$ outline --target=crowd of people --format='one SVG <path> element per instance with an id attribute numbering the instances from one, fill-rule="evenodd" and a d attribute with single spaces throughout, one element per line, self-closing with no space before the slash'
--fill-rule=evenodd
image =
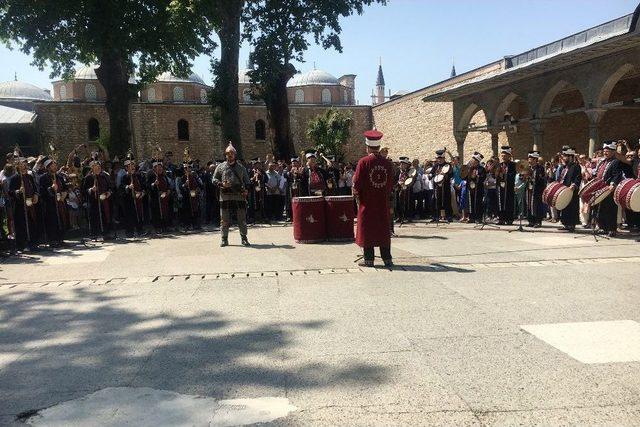
<path id="1" fill-rule="evenodd" d="M 0 174 L 0 213 L 3 225 L 0 229 L 4 252 L 34 251 L 45 245 L 54 248 L 64 245 L 69 236 L 111 239 L 117 236 L 130 237 L 177 232 L 198 232 L 204 226 L 219 227 L 224 213 L 224 187 L 220 178 L 223 160 L 202 162 L 189 158 L 187 150 L 181 162 L 176 163 L 171 152 L 155 155 L 149 159 L 136 159 L 130 154 L 124 159 L 109 159 L 102 150 L 89 152 L 85 146 L 77 146 L 62 163 L 53 154 L 27 158 L 17 149 L 6 155 L 6 163 Z M 422 162 L 404 157 L 391 159 L 388 148 L 380 147 L 379 154 L 393 163 L 394 185 L 390 195 L 390 205 L 393 210 L 390 227 L 393 234 L 393 224 L 425 219 L 448 222 L 453 221 L 509 225 L 523 219 L 528 227 L 540 227 L 544 219 L 563 224 L 562 230 L 574 231 L 576 226 L 592 227 L 595 223 L 598 231 L 614 236 L 621 225 L 637 232 L 640 226 L 640 214 L 617 207 L 611 194 L 595 210 L 578 197 L 578 191 L 594 178 L 601 179 L 614 188 L 623 178 L 638 178 L 640 173 L 640 149 L 631 147 L 626 141 L 608 142 L 590 158 L 566 146 L 553 159 L 543 160 L 537 151 L 529 152 L 526 160 L 513 161 L 510 147 L 501 147 L 499 156 L 486 157 L 476 151 L 465 164 L 446 150 L 438 150 L 433 158 Z M 294 197 L 321 195 L 352 195 L 355 164 L 339 162 L 336 158 L 309 150 L 287 161 L 270 158 L 238 162 L 247 178 L 240 179 L 247 223 L 267 223 L 292 220 L 292 201 Z M 570 203 L 561 212 L 543 202 L 542 194 L 548 184 L 558 181 L 575 191 Z M 245 230 L 242 242 L 248 244 Z"/>
<path id="2" fill-rule="evenodd" d="M 443 150 L 436 151 L 434 160 L 428 160 L 421 164 L 416 158 L 412 161 L 406 157 L 399 157 L 394 203 L 396 222 L 410 222 L 417 219 L 450 222 L 454 220 L 484 224 L 488 222 L 500 225 L 512 225 L 517 220 L 524 220 L 526 227 L 540 228 L 543 220 L 562 223 L 561 230 L 573 232 L 578 225 L 615 236 L 620 227 L 636 232 L 640 230 L 640 214 L 631 210 L 618 207 L 614 201 L 614 189 L 625 178 L 640 179 L 640 147 L 631 147 L 627 141 L 607 141 L 592 157 L 577 153 L 573 147 L 565 146 L 551 159 L 545 161 L 537 151 L 529 152 L 526 160 L 513 160 L 510 146 L 501 147 L 500 154 L 486 159 L 481 153 L 475 152 L 466 164 L 461 164 L 459 158 Z M 561 183 L 573 192 L 567 207 L 560 210 L 544 201 L 542 196 L 546 187 L 555 182 Z M 589 183 L 595 180 L 606 182 L 608 196 L 595 208 L 578 196 L 580 191 Z"/>

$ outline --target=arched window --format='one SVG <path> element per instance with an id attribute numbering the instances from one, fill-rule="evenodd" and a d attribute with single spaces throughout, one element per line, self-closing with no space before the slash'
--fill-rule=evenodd
<path id="1" fill-rule="evenodd" d="M 201 103 L 207 103 L 208 101 L 208 95 L 206 90 L 205 89 L 201 89 L 200 94 Z"/>
<path id="2" fill-rule="evenodd" d="M 321 95 L 323 104 L 330 104 L 332 101 L 331 97 L 331 93 L 329 89 L 325 88 L 324 90 L 323 88 Z"/>
<path id="3" fill-rule="evenodd" d="M 304 103 L 305 99 L 304 98 L 304 91 L 301 89 L 296 89 L 295 94 L 295 103 Z"/>
<path id="4" fill-rule="evenodd" d="M 243 102 L 247 103 L 251 103 L 252 102 L 251 93 L 251 89 L 247 88 L 242 91 Z"/>
<path id="5" fill-rule="evenodd" d="M 255 139 L 259 141 L 263 141 L 266 140 L 266 126 L 264 121 L 260 119 L 255 122 Z"/>
<path id="6" fill-rule="evenodd" d="M 65 100 L 67 97 L 67 92 L 66 85 L 62 84 L 60 87 L 60 98 L 61 100 Z"/>
<path id="7" fill-rule="evenodd" d="M 178 132 L 178 140 L 181 141 L 188 141 L 189 139 L 189 124 L 187 120 L 181 119 L 180 119 L 177 124 Z"/>
<path id="8" fill-rule="evenodd" d="M 100 135 L 100 126 L 98 120 L 94 118 L 90 118 L 88 122 L 88 137 L 89 141 L 95 141 L 99 139 Z"/>
<path id="9" fill-rule="evenodd" d="M 177 86 L 173 88 L 173 100 L 176 101 L 184 101 L 184 89 L 181 87 Z"/>
<path id="10" fill-rule="evenodd" d="M 97 94 L 96 86 L 90 83 L 85 85 L 85 96 L 86 100 L 91 101 L 92 101 L 96 100 L 97 96 Z"/>
<path id="11" fill-rule="evenodd" d="M 147 92 L 147 98 L 148 102 L 156 102 L 156 92 L 155 88 L 149 88 Z"/>
<path id="12" fill-rule="evenodd" d="M 348 94 L 346 89 L 344 90 L 343 91 L 343 100 L 344 104 L 348 104 Z"/>

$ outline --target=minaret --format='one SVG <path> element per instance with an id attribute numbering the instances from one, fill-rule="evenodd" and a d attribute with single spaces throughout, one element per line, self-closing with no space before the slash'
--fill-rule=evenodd
<path id="1" fill-rule="evenodd" d="M 381 63 L 381 58 L 379 66 L 376 83 L 376 95 L 374 105 L 382 103 L 385 101 L 385 83 Z"/>

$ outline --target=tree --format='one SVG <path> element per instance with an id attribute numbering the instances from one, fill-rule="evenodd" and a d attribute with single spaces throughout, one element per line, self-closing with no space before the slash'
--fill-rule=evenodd
<path id="1" fill-rule="evenodd" d="M 213 23 L 220 41 L 221 49 L 220 61 L 212 59 L 212 70 L 215 77 L 214 89 L 211 95 L 212 106 L 220 108 L 220 123 L 222 130 L 223 141 L 233 141 L 240 157 L 242 157 L 242 146 L 240 130 L 238 89 L 238 69 L 240 42 L 240 25 L 242 12 L 245 0 L 225 0 L 214 2 L 207 0 L 203 0 L 202 3 L 210 19 Z"/>
<path id="2" fill-rule="evenodd" d="M 386 0 L 319 0 L 315 1 L 293 0 L 255 0 L 247 3 L 243 13 L 244 37 L 251 42 L 253 48 L 252 59 L 257 68 L 249 73 L 255 91 L 264 101 L 267 107 L 270 125 L 274 133 L 273 138 L 275 154 L 280 158 L 287 158 L 295 152 L 294 146 L 290 136 L 289 112 L 286 83 L 297 72 L 291 61 L 302 61 L 304 52 L 309 48 L 311 35 L 315 42 L 326 49 L 333 48 L 340 52 L 342 48 L 339 36 L 341 29 L 339 19 L 356 13 L 362 14 L 364 6 L 374 3 L 386 4 Z"/>
<path id="3" fill-rule="evenodd" d="M 131 143 L 130 108 L 139 86 L 153 80 L 159 73 L 170 70 L 176 75 L 185 76 L 189 73 L 190 63 L 198 54 L 210 52 L 214 45 L 210 37 L 211 25 L 197 10 L 190 0 L 42 0 L 36 1 L 0 0 L 0 40 L 8 45 L 15 44 L 25 53 L 33 55 L 33 64 L 41 69 L 48 63 L 53 69 L 51 78 L 61 75 L 65 78 L 72 78 L 76 63 L 99 63 L 96 74 L 106 93 L 106 107 L 110 122 L 110 151 L 112 155 L 124 156 Z M 129 80 L 136 70 L 136 61 L 139 85 L 129 85 Z"/>
<path id="4" fill-rule="evenodd" d="M 353 121 L 352 115 L 350 111 L 342 112 L 334 108 L 330 108 L 309 122 L 307 128 L 307 136 L 314 144 L 316 151 L 331 155 L 335 155 L 338 160 L 342 160 L 344 156 L 343 148 L 350 136 L 350 132 Z"/>

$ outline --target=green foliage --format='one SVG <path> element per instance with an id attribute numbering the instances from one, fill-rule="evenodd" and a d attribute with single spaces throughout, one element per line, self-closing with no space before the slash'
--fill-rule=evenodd
<path id="1" fill-rule="evenodd" d="M 191 62 L 198 54 L 210 52 L 214 45 L 210 37 L 212 24 L 202 16 L 195 0 L 0 0 L 0 41 L 10 46 L 17 46 L 24 53 L 33 55 L 33 64 L 41 69 L 48 63 L 52 69 L 51 79 L 61 75 L 66 78 L 72 77 L 76 63 L 90 64 L 106 57 L 117 57 L 126 62 L 130 76 L 137 64 L 137 78 L 143 83 L 152 81 L 159 73 L 170 70 L 181 77 L 188 74 Z"/>
<path id="2" fill-rule="evenodd" d="M 350 132 L 353 121 L 352 113 L 349 111 L 342 112 L 335 108 L 331 108 L 319 115 L 309 122 L 307 128 L 307 136 L 314 144 L 315 150 L 326 155 L 335 155 L 339 161 L 344 157 L 343 148 L 350 136 Z"/>

